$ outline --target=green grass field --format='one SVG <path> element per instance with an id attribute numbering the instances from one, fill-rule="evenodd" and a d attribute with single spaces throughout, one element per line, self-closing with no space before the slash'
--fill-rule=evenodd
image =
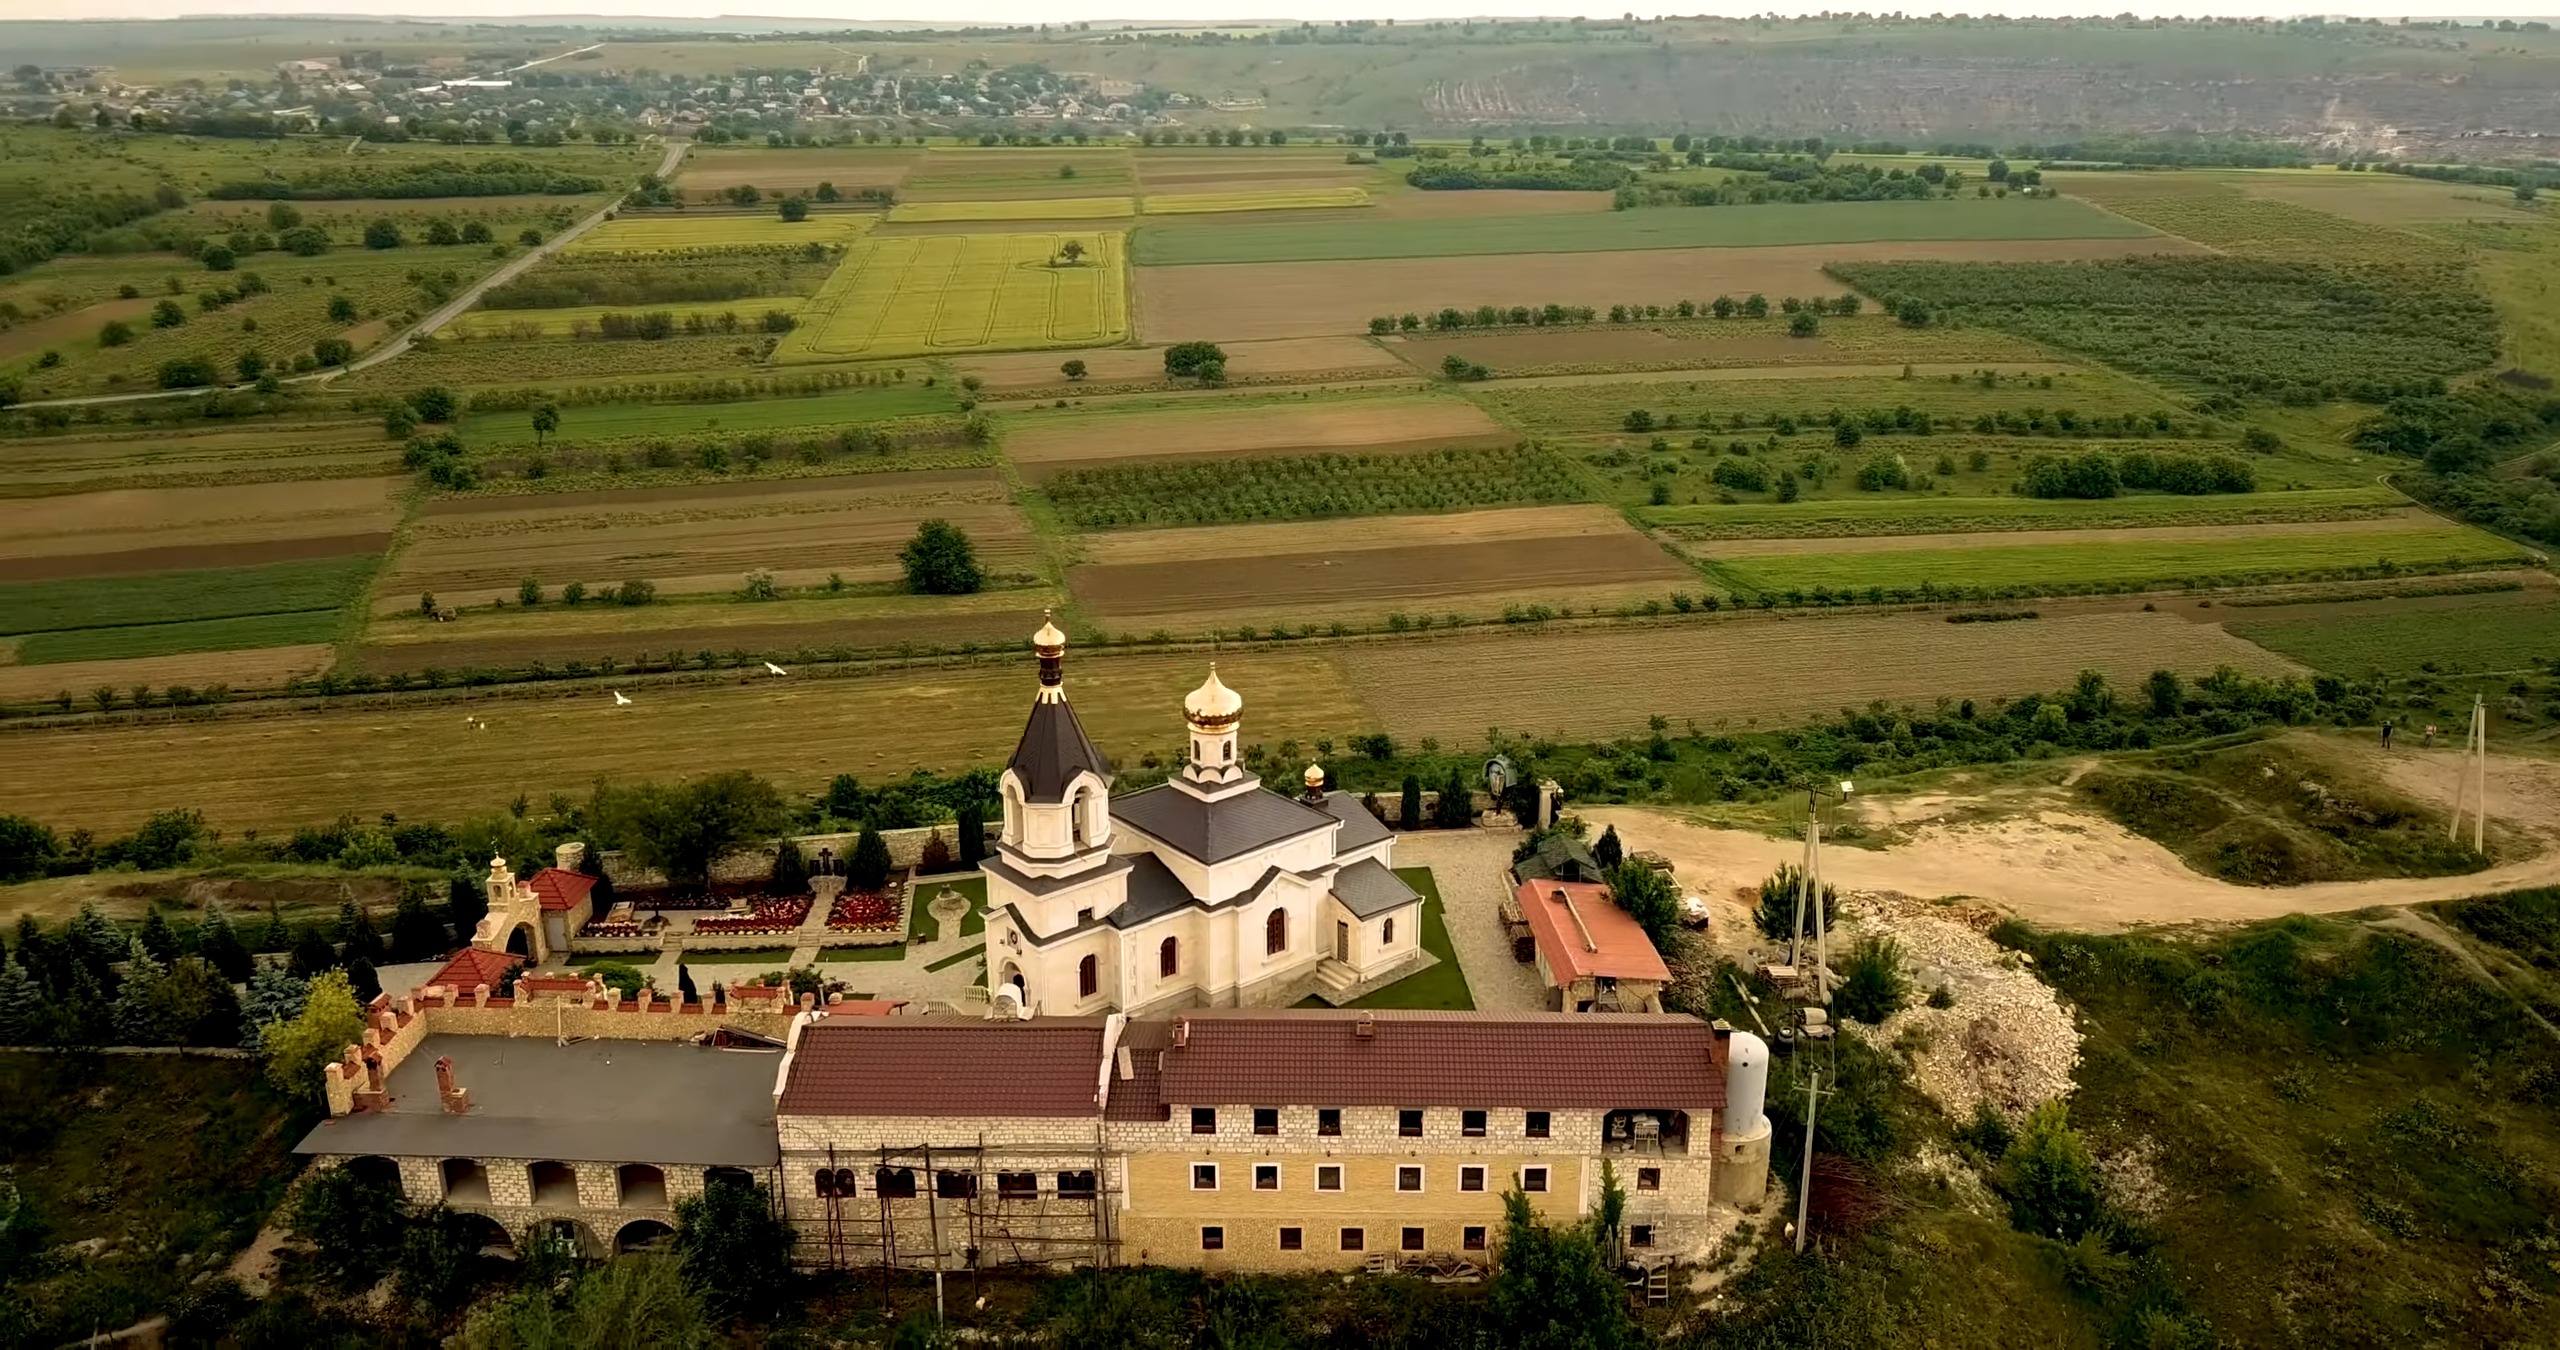
<path id="1" fill-rule="evenodd" d="M 955 352 L 1106 345 L 1122 340 L 1130 329 L 1122 236 L 1114 231 L 1085 234 L 1007 233 L 867 238 L 849 249 L 844 262 L 803 310 L 801 326 L 782 341 L 775 358 L 783 363 Z M 1072 266 L 1055 263 L 1070 239 L 1082 245 L 1082 260 Z"/>
<path id="2" fill-rule="evenodd" d="M 553 440 L 577 441 L 719 432 L 779 431 L 814 426 L 840 425 L 957 411 L 960 402 L 956 389 L 942 383 L 928 387 L 918 382 L 860 387 L 816 395 L 717 403 L 603 404 L 560 409 L 561 425 Z M 470 415 L 456 431 L 473 447 L 532 444 L 535 440 L 529 411 L 506 411 Z"/>
<path id="3" fill-rule="evenodd" d="M 1395 868 L 1396 874 L 1424 898 L 1421 939 L 1424 950 L 1437 958 L 1438 963 L 1343 1006 L 1360 1008 L 1453 1011 L 1472 1011 L 1475 1007 L 1471 991 L 1448 936 L 1443 903 L 1430 868 L 1425 867 Z M 1300 1006 L 1328 1006 L 1318 1002 Z"/>
<path id="4" fill-rule="evenodd" d="M 916 878 L 916 901 L 911 912 L 911 941 L 932 942 L 941 938 L 940 923 L 929 911 L 930 900 L 944 889 L 956 891 L 969 900 L 970 910 L 962 919 L 961 937 L 983 932 L 986 901 L 986 883 L 982 877 L 957 878 L 947 879 L 928 876 Z"/>
<path id="5" fill-rule="evenodd" d="M 31 633 L 19 641 L 15 659 L 22 665 L 163 656 L 200 652 L 240 650 L 328 642 L 336 636 L 342 612 L 334 608 L 255 614 L 229 618 Z"/>
<path id="6" fill-rule="evenodd" d="M 2442 671 L 2510 671 L 2551 668 L 2560 661 L 2560 602 L 2546 592 L 2534 591 L 2431 604 L 2394 612 L 2321 615 L 2316 607 L 2225 622 L 2228 631 L 2305 664 L 2343 674 L 2396 673 L 2429 668 Z"/>
<path id="7" fill-rule="evenodd" d="M 1833 500 L 1635 508 L 1638 522 L 1695 539 L 1895 535 L 2012 530 L 2079 529 L 2351 519 L 2367 517 L 2404 506 L 2406 500 L 2388 488 L 2371 486 L 2211 497 L 2131 496 L 2092 502 L 2043 500 L 2018 497 L 1886 497 L 1869 494 Z"/>
<path id="8" fill-rule="evenodd" d="M 1149 215 L 1168 215 L 1364 207 L 1373 202 L 1367 190 L 1356 186 L 1334 186 L 1221 192 L 1149 193 L 1143 200 L 1143 212 Z"/>
<path id="9" fill-rule="evenodd" d="M 1636 378 L 1623 383 L 1489 384 L 1462 386 L 1468 397 L 1529 432 L 1562 435 L 1624 432 L 1627 413 L 1643 409 L 1654 421 L 1651 430 L 1681 444 L 1702 433 L 1719 443 L 1736 437 L 1754 442 L 1769 432 L 1765 426 L 1733 431 L 1730 416 L 1784 413 L 1819 424 L 1830 410 L 1849 412 L 1906 407 L 1932 415 L 1946 432 L 1962 431 L 1983 415 L 2037 409 L 2081 415 L 2170 413 L 2177 423 L 2195 420 L 2157 391 L 2094 367 L 2027 378 L 2005 375 L 1990 389 L 1971 379 L 1900 379 L 1888 376 L 1667 381 Z M 1829 441 L 1828 425 L 1809 425 L 1781 443 L 1781 450 L 1812 449 Z M 2056 451 L 2072 450 L 2069 438 L 2056 438 Z"/>
<path id="10" fill-rule="evenodd" d="M 1136 214 L 1135 200 L 1125 196 L 932 202 L 905 202 L 892 207 L 887 218 L 890 223 L 991 222 L 1034 220 L 1083 220 L 1124 218 Z"/>
<path id="11" fill-rule="evenodd" d="M 341 607 L 361 591 L 379 560 L 371 555 L 228 568 L 0 585 L 0 634 L 53 634 L 64 630 L 103 629 L 261 615 L 283 615 Z"/>
<path id="12" fill-rule="evenodd" d="M 2185 579 L 2270 577 L 2328 569 L 2373 566 L 2386 559 L 2401 565 L 2480 564 L 2521 560 L 2522 549 L 2483 532 L 2457 526 L 2429 526 L 2387 534 L 2359 534 L 2328 538 L 2300 535 L 2247 538 L 1896 550 L 1758 557 L 1710 563 L 1708 572 L 1746 592 L 1767 592 L 1915 587 L 1926 580 L 1940 586 L 2001 587 L 2072 586 L 2092 584 L 2176 584 Z"/>
<path id="13" fill-rule="evenodd" d="M 2140 238 L 2152 230 L 2070 200 L 2013 198 L 1675 208 L 1548 216 L 1356 221 L 1303 224 L 1146 225 L 1137 230 L 1132 259 L 1142 266 L 1848 243 L 1880 241 L 2021 240 Z"/>

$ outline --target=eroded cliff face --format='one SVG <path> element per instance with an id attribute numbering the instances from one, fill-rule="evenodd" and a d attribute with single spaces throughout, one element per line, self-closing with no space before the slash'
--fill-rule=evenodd
<path id="1" fill-rule="evenodd" d="M 1512 64 L 1479 76 L 1431 81 L 1417 93 L 1423 117 L 1446 125 L 1680 125 L 1699 132 L 1786 134 L 1826 133 L 1913 140 L 1973 136 L 2037 139 L 2168 131 L 2332 138 L 2377 148 L 2424 145 L 2484 134 L 2560 136 L 2560 79 L 2540 64 L 2415 53 L 2404 68 L 2342 62 L 2329 69 L 2254 74 L 2225 68 L 2183 72 L 2157 61 L 2105 62 L 2063 57 L 1932 56 L 1873 50 L 1709 46 L 1568 54 Z"/>

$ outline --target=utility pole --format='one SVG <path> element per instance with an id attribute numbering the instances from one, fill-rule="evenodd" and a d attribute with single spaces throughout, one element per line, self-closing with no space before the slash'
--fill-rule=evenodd
<path id="1" fill-rule="evenodd" d="M 2473 848 L 2476 853 L 2485 853 L 2486 786 L 2486 721 L 2485 696 L 2475 694 L 2475 702 L 2466 736 L 2464 756 L 2458 768 L 2452 807 L 2448 823 L 2448 840 L 2457 841 L 2467 806 L 2473 818 Z"/>
<path id="2" fill-rule="evenodd" d="M 1824 1094 L 1821 1088 L 1821 1070 L 1811 1069 L 1806 1089 L 1808 1100 L 1798 1214 L 1795 1227 L 1795 1252 L 1802 1253 L 1808 1237 L 1809 1212 L 1816 1117 L 1819 1097 Z"/>
<path id="3" fill-rule="evenodd" d="M 1800 981 L 1803 970 L 1803 951 L 1809 907 L 1814 940 L 1815 984 L 1817 1001 L 1827 1007 L 1830 1003 L 1829 974 L 1827 963 L 1827 926 L 1820 871 L 1820 842 L 1819 809 L 1827 793 L 1817 786 L 1808 788 L 1808 812 L 1803 856 L 1788 961 Z M 1845 804 L 1854 790 L 1853 783 L 1845 779 L 1838 784 L 1837 800 Z"/>

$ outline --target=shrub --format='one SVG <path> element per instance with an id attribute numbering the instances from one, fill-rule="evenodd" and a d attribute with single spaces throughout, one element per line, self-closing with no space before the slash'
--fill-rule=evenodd
<path id="1" fill-rule="evenodd" d="M 1899 943 L 1889 936 L 1866 936 L 1856 942 L 1842 969 L 1842 982 L 1835 992 L 1834 1007 L 1844 1016 L 1871 1024 L 1881 1023 L 1909 1002 L 1912 984 L 1904 969 L 1904 954 Z"/>
<path id="2" fill-rule="evenodd" d="M 2057 1100 L 2036 1108 L 2003 1155 L 1996 1179 L 2000 1192 L 2009 1203 L 2013 1224 L 2022 1231 L 2074 1243 L 2090 1229 L 2100 1215 L 2099 1174 L 2087 1147 L 2068 1123 L 2066 1103 Z"/>
<path id="3" fill-rule="evenodd" d="M 1760 898 L 1754 913 L 1755 924 L 1765 938 L 1782 941 L 1791 937 L 1797 899 L 1803 874 L 1795 864 L 1784 864 L 1760 884 Z M 1836 927 L 1838 894 L 1837 886 L 1825 882 L 1821 888 L 1821 914 L 1826 932 Z M 1808 937 L 1812 930 L 1813 914 L 1806 914 Z"/>

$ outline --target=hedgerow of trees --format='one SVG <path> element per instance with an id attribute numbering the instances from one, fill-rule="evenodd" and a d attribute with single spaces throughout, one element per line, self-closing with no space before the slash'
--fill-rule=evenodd
<path id="1" fill-rule="evenodd" d="M 1327 453 L 1244 460 L 1216 465 L 1170 462 L 1069 471 L 1049 481 L 1042 489 L 1072 525 L 1090 529 L 1139 525 L 1326 518 L 1514 502 L 1578 501 L 1583 493 L 1571 470 L 1530 442 L 1505 447 L 1453 448 L 1408 455 Z"/>

